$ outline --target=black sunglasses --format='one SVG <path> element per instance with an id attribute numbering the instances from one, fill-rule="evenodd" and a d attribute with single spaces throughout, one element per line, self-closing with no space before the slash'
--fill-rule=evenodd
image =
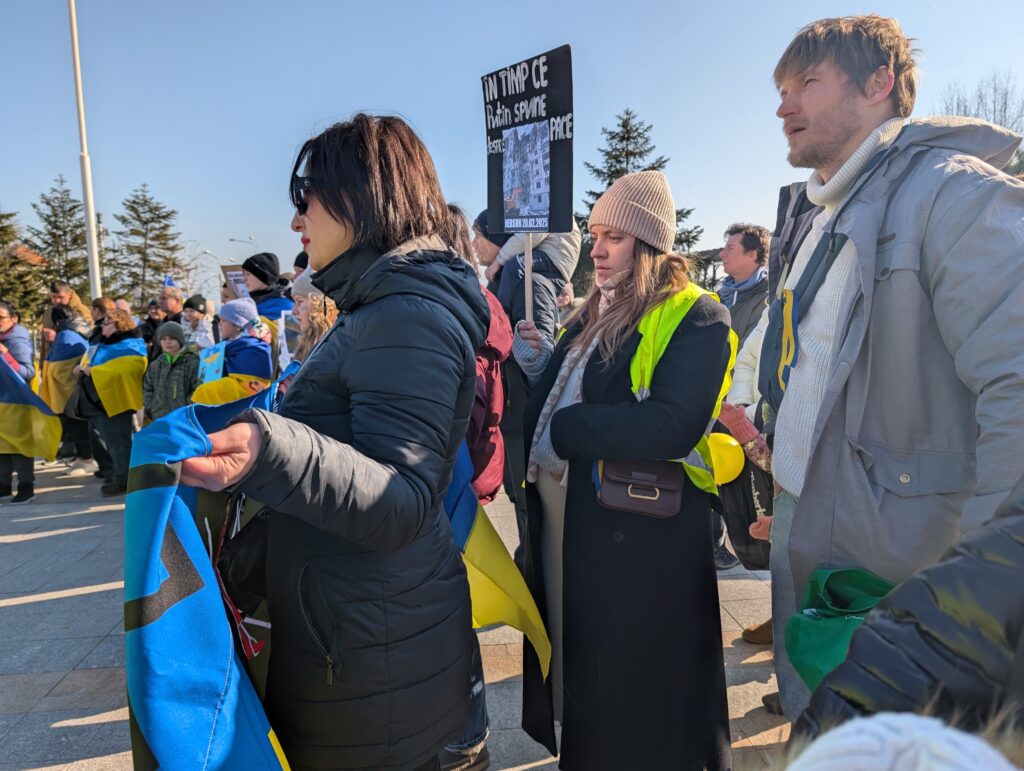
<path id="1" fill-rule="evenodd" d="M 311 192 L 314 186 L 314 178 L 300 176 L 296 174 L 292 179 L 290 192 L 292 201 L 300 215 L 307 213 L 308 203 L 306 199 L 306 193 Z"/>

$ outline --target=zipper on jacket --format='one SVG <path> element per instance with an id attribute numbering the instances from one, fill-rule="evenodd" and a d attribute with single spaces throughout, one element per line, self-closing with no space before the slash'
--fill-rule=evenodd
<path id="1" fill-rule="evenodd" d="M 297 590 L 300 612 L 310 634 L 318 648 L 325 657 L 327 666 L 326 673 L 326 681 L 327 685 L 333 685 L 334 663 L 333 659 L 320 637 L 312 623 L 306 610 L 302 592 L 302 581 L 309 564 L 305 564 L 300 572 Z"/>

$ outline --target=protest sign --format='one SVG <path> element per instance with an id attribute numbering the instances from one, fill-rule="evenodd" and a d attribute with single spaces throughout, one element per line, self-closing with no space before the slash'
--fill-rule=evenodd
<path id="1" fill-rule="evenodd" d="M 221 268 L 231 299 L 237 299 L 250 297 L 245 281 L 242 266 L 238 265 L 223 265 Z"/>
<path id="2" fill-rule="evenodd" d="M 570 46 L 561 47 L 482 76 L 488 164 L 488 230 L 493 233 L 568 232 L 572 230 L 572 144 L 573 130 L 571 56 Z"/>
<path id="3" fill-rule="evenodd" d="M 226 340 L 207 348 L 200 353 L 200 363 L 198 375 L 198 379 L 200 383 L 207 383 L 220 379 L 223 375 L 225 355 L 225 351 L 227 344 Z"/>

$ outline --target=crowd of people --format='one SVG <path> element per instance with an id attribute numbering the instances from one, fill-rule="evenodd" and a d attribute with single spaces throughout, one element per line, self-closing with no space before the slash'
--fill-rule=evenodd
<path id="1" fill-rule="evenodd" d="M 158 298 L 148 302 L 141 320 L 125 298 L 96 297 L 87 306 L 67 281 L 54 281 L 50 286 L 50 300 L 30 332 L 14 305 L 0 300 L 0 345 L 5 361 L 26 384 L 38 380 L 38 394 L 61 422 L 61 445 L 55 465 L 66 465 L 68 477 L 95 476 L 103 480 L 101 494 L 112 496 L 126 493 L 132 437 L 137 430 L 183 406 L 193 403 L 220 404 L 265 389 L 281 369 L 280 347 L 288 345 L 278 327 L 288 315 L 296 316 L 298 335 L 286 359 L 301 362 L 338 314 L 302 272 L 306 257 L 300 253 L 293 275 L 276 275 L 270 288 L 264 281 L 268 269 L 276 274 L 278 261 L 272 253 L 252 255 L 242 266 L 252 295 L 233 300 L 224 284 L 220 314 L 213 314 L 214 304 L 198 294 L 185 298 L 178 286 L 164 285 Z M 0 497 L 14 504 L 28 503 L 35 497 L 33 460 L 17 453 L 1 453 L 0 458 Z M 204 381 L 200 358 L 223 342 L 222 365 Z"/>
<path id="2" fill-rule="evenodd" d="M 43 393 L 65 426 L 65 456 L 80 465 L 94 458 L 105 495 L 124 492 L 132 430 L 193 401 L 215 404 L 262 390 L 281 374 L 281 346 L 302 365 L 283 382 L 275 410 L 253 409 L 210 438 L 211 453 L 182 463 L 183 482 L 261 502 L 270 511 L 266 584 L 273 647 L 264 704 L 288 760 L 296 767 L 396 768 L 482 771 L 490 766 L 483 672 L 465 574 L 442 504 L 457 452 L 465 440 L 474 463 L 474 491 L 485 504 L 503 489 L 515 506 L 520 545 L 515 555 L 553 643 L 549 674 L 530 645 L 524 648 L 522 727 L 568 769 L 729 769 L 731 750 L 716 572 L 738 563 L 772 572 L 772 617 L 742 632 L 748 642 L 773 646 L 779 691 L 764 706 L 793 720 L 800 738 L 792 768 L 877 767 L 906 743 L 856 743 L 856 736 L 901 734 L 921 759 L 960 751 L 958 769 L 974 762 L 984 725 L 1021 718 L 1024 593 L 1019 592 L 1024 489 L 1024 424 L 1024 182 L 1001 173 L 1021 139 L 994 124 L 961 118 L 912 119 L 918 73 L 914 50 L 895 19 L 864 16 L 814 21 L 788 45 L 774 72 L 790 163 L 811 175 L 781 191 L 775 228 L 740 222 L 727 229 L 721 258 L 726 277 L 714 294 L 692 281 L 687 258 L 675 253 L 676 197 L 660 171 L 626 173 L 598 198 L 586 223 L 595 275 L 587 296 L 576 300 L 571 285 L 583 241 L 581 232 L 533 235 L 531 283 L 521 236 L 490 231 L 486 210 L 471 222 L 445 199 L 429 151 L 401 118 L 359 114 L 305 142 L 295 160 L 290 194 L 303 250 L 289 276 L 269 252 L 251 256 L 244 266 L 249 298 L 228 299 L 211 319 L 212 303 L 167 286 L 140 323 L 114 301 L 99 297 L 87 308 L 67 284 L 55 283 L 42 326 Z M 819 571 L 853 569 L 896 587 L 854 634 L 848 657 L 812 693 L 785 630 Z M 28 382 L 36 368 L 31 339 L 10 304 L 0 302 L 0 354 Z M 32 459 L 3 454 L 0 485 L 18 503 L 32 498 Z M 709 437 L 722 432 L 742 448 L 743 465 L 737 476 L 717 482 Z M 202 351 L 225 342 L 221 376 L 200 383 Z M 139 404 L 109 386 L 111 378 L 138 378 Z M 280 322 L 290 312 L 300 321 L 296 346 L 289 345 Z M 928 719 L 871 718 L 879 712 L 926 713 Z M 1019 760 L 1020 740 L 991 757 Z M 132 356 L 141 366 L 102 369 Z"/>

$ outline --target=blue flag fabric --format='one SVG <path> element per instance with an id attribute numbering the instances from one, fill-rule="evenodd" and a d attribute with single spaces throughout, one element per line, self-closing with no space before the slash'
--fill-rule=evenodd
<path id="1" fill-rule="evenodd" d="M 45 360 L 51 362 L 73 359 L 77 362 L 86 352 L 88 348 L 88 343 L 85 337 L 76 331 L 69 329 L 64 329 L 57 333 Z"/>
<path id="2" fill-rule="evenodd" d="M 90 350 L 89 357 L 89 364 L 94 367 L 102 365 L 123 357 L 138 356 L 147 356 L 147 349 L 144 340 L 140 338 L 129 338 L 112 344 L 97 345 Z"/>
<path id="3" fill-rule="evenodd" d="M 137 434 L 133 444 L 125 516 L 125 624 L 126 668 L 135 768 L 288 769 L 288 764 L 239 657 L 211 560 L 194 520 L 197 490 L 179 484 L 180 461 L 210 451 L 207 434 L 222 429 L 233 416 L 250 406 L 269 407 L 276 389 L 269 389 L 249 399 L 217 407 L 187 406 L 164 417 Z"/>

